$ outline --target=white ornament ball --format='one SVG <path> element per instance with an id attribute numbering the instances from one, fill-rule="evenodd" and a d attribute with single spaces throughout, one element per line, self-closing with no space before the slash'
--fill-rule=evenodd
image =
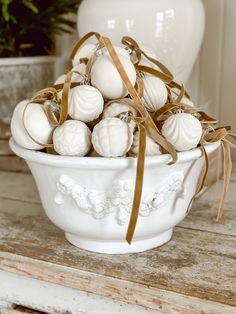
<path id="1" fill-rule="evenodd" d="M 146 58 L 146 57 L 142 55 L 140 60 L 139 65 L 147 66 L 153 68 L 157 70 L 159 70 L 158 66 L 157 66 L 152 62 Z M 155 59 L 157 59 L 157 56 L 153 50 L 146 46 L 141 46 L 140 49 L 149 57 Z"/>
<path id="2" fill-rule="evenodd" d="M 146 156 L 150 156 L 161 155 L 160 147 L 153 139 L 148 136 L 146 136 L 146 149 L 145 154 Z M 136 131 L 134 134 L 132 147 L 131 148 L 129 152 L 129 155 L 133 155 L 136 156 L 138 155 L 139 145 L 139 131 Z"/>
<path id="3" fill-rule="evenodd" d="M 87 58 L 89 59 L 95 52 L 97 50 L 97 46 L 94 44 L 88 43 L 90 44 L 86 44 L 79 49 L 76 53 L 72 61 L 73 67 L 74 67 L 80 63 L 80 59 Z"/>
<path id="4" fill-rule="evenodd" d="M 73 73 L 72 76 L 71 82 L 77 82 L 79 83 L 83 81 L 85 79 L 82 76 L 76 73 Z M 72 70 L 80 72 L 82 74 L 86 73 L 85 72 L 85 64 L 80 64 L 76 66 L 72 69 Z M 64 84 L 66 75 L 64 74 L 60 76 L 59 76 L 54 83 L 54 85 L 60 84 Z"/>
<path id="5" fill-rule="evenodd" d="M 99 117 L 103 110 L 104 101 L 102 96 L 99 90 L 89 85 L 83 85 L 72 88 L 69 93 L 68 109 L 68 113 L 71 118 L 85 122 L 89 122 L 94 120 Z"/>
<path id="6" fill-rule="evenodd" d="M 122 103 L 115 102 L 113 103 L 104 109 L 103 114 L 103 119 L 108 118 L 116 117 L 123 113 L 125 114 L 126 113 L 130 111 L 134 116 L 135 117 L 137 116 L 137 112 L 134 108 Z M 130 127 L 132 132 L 134 132 L 136 125 L 136 124 L 131 118 L 130 122 L 128 122 L 129 127 Z"/>
<path id="7" fill-rule="evenodd" d="M 162 133 L 167 140 L 172 144 L 177 151 L 186 151 L 195 148 L 199 144 L 202 134 L 202 127 L 200 122 L 197 118 L 190 114 L 186 113 L 177 113 L 167 118 L 164 123 L 162 129 Z"/>
<path id="8" fill-rule="evenodd" d="M 97 58 L 92 67 L 91 72 L 91 82 L 94 87 L 98 88 L 103 95 L 107 99 L 115 99 L 125 97 L 128 93 L 128 92 L 120 76 L 118 71 L 112 61 L 109 55 L 102 55 Z M 119 55 L 119 58 L 130 80 L 132 85 L 134 86 L 136 81 L 136 72 L 133 63 L 126 57 L 122 55 Z"/>
<path id="9" fill-rule="evenodd" d="M 128 58 L 130 58 L 129 52 L 124 48 L 119 46 L 114 46 L 114 48 L 116 52 L 118 55 L 122 55 Z M 103 48 L 104 53 L 105 55 L 109 55 L 109 53 L 107 49 L 105 48 Z"/>
<path id="10" fill-rule="evenodd" d="M 102 120 L 94 127 L 92 135 L 92 143 L 94 148 L 99 155 L 106 157 L 117 157 L 125 155 L 129 150 L 132 144 L 133 140 L 133 134 L 128 125 L 123 121 L 117 118 L 107 118 Z"/>
<path id="11" fill-rule="evenodd" d="M 72 71 L 76 71 L 82 74 L 85 74 L 86 66 L 84 63 L 81 63 L 77 65 L 72 68 Z M 77 76 L 78 78 L 79 76 L 82 82 L 83 78 L 81 75 L 80 75 L 76 73 L 73 73 L 72 78 L 73 80 L 73 77 Z"/>
<path id="12" fill-rule="evenodd" d="M 68 156 L 85 156 L 89 151 L 91 147 L 91 133 L 89 129 L 86 124 L 80 121 L 74 120 L 67 120 L 60 126 L 56 128 L 53 134 L 53 140 L 54 148 L 57 153 L 61 155 Z"/>
<path id="13" fill-rule="evenodd" d="M 188 98 L 185 96 L 184 96 L 181 101 L 181 103 L 185 104 L 186 105 L 191 107 L 195 107 L 194 103 Z"/>
<path id="14" fill-rule="evenodd" d="M 24 148 L 32 150 L 39 150 L 44 148 L 44 146 L 40 145 L 33 141 L 27 132 L 28 131 L 33 138 L 40 143 L 45 144 L 50 143 L 52 134 L 53 128 L 50 124 L 44 111 L 42 106 L 35 103 L 30 103 L 28 106 L 29 100 L 26 100 L 19 102 L 14 111 L 11 122 L 11 132 L 14 139 L 18 145 Z M 25 111 L 25 116 L 23 122 L 24 109 Z"/>
<path id="15" fill-rule="evenodd" d="M 54 85 L 63 84 L 65 80 L 65 74 L 60 75 L 54 82 Z"/>
<path id="16" fill-rule="evenodd" d="M 144 104 L 148 111 L 153 112 L 157 110 L 165 104 L 167 100 L 168 96 L 168 92 L 165 83 L 160 79 L 154 76 L 150 75 L 142 77 L 142 78 L 144 90 L 143 100 L 144 98 Z"/>
<path id="17" fill-rule="evenodd" d="M 73 73 L 72 75 L 71 82 L 76 83 L 82 83 L 84 81 L 84 77 L 83 76 L 78 74 L 79 73 Z M 85 74 L 85 64 L 78 64 L 71 70 L 74 70 L 80 72 L 81 74 Z M 65 75 L 61 75 L 54 83 L 54 85 L 59 84 L 63 84 L 65 83 L 65 79 L 66 75 L 64 74 Z M 62 97 L 62 90 L 59 90 L 57 93 L 59 99 L 63 98 Z"/>

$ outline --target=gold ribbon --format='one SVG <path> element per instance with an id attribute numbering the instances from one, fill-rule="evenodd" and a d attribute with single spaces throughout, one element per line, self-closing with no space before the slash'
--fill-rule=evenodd
<path id="1" fill-rule="evenodd" d="M 205 181 L 208 173 L 209 167 L 209 161 L 207 153 L 205 148 L 203 144 L 201 143 L 200 149 L 201 149 L 204 159 L 204 170 L 199 181 L 195 192 L 188 205 L 186 213 L 188 214 L 190 211 L 192 204 L 194 200 L 199 194 L 202 190 L 205 184 Z"/>
<path id="2" fill-rule="evenodd" d="M 49 148 L 53 147 L 53 144 L 43 143 L 42 143 L 35 139 L 29 131 L 26 125 L 26 113 L 28 108 L 31 103 L 35 103 L 43 107 L 44 110 L 48 119 L 49 123 L 53 123 L 51 122 L 54 121 L 54 117 L 52 117 L 53 114 L 50 115 L 48 111 L 48 115 L 47 113 L 47 108 L 43 106 L 44 102 L 47 100 L 57 100 L 57 92 L 55 88 L 51 87 L 43 89 L 39 91 L 38 91 L 26 105 L 23 111 L 23 119 L 22 117 L 24 127 L 26 132 L 31 139 L 33 141 L 37 144 L 43 147 Z"/>
<path id="3" fill-rule="evenodd" d="M 202 190 L 204 186 L 206 178 L 208 172 L 209 164 L 208 156 L 205 150 L 204 145 L 210 143 L 214 143 L 220 141 L 223 149 L 224 168 L 224 172 L 223 179 L 224 180 L 223 189 L 217 215 L 217 221 L 222 217 L 224 205 L 228 189 L 232 166 L 230 152 L 230 145 L 234 145 L 226 139 L 229 137 L 236 140 L 236 135 L 229 132 L 231 128 L 230 126 L 227 126 L 214 129 L 215 128 L 209 128 L 209 125 L 216 124 L 218 121 L 211 117 L 203 111 L 184 105 L 179 102 L 181 97 L 177 100 L 176 103 L 168 103 L 156 111 L 153 116 L 155 120 L 163 122 L 165 120 L 170 116 L 174 114 L 174 112 L 180 109 L 188 113 L 197 115 L 203 127 L 203 133 L 202 138 L 200 142 L 200 147 L 203 153 L 205 161 L 205 166 L 202 177 L 199 182 L 197 189 L 188 206 L 187 213 L 190 211 L 191 204 L 196 197 Z"/>
<path id="4" fill-rule="evenodd" d="M 226 198 L 230 181 L 230 178 L 232 170 L 232 164 L 230 150 L 230 146 L 236 146 L 232 142 L 227 139 L 228 137 L 231 139 L 236 140 L 236 135 L 229 132 L 231 128 L 230 126 L 226 126 L 224 127 L 220 127 L 214 130 L 210 130 L 206 132 L 205 133 L 203 139 L 204 140 L 209 143 L 213 143 L 219 141 L 221 142 L 221 144 L 223 151 L 223 189 L 221 196 L 218 212 L 216 220 L 217 222 L 222 217 L 224 210 L 224 205 Z"/>
<path id="5" fill-rule="evenodd" d="M 94 36 L 96 37 L 99 42 L 101 35 L 99 33 L 95 32 L 89 32 L 78 41 L 73 48 L 71 54 L 70 53 L 70 57 L 72 60 L 75 56 L 77 52 L 87 40 Z"/>
<path id="6" fill-rule="evenodd" d="M 109 39 L 110 38 L 102 37 L 100 39 L 101 41 L 107 49 L 122 79 L 122 80 L 128 91 L 135 104 L 136 108 L 135 109 L 140 112 L 140 113 L 142 117 L 146 117 L 145 124 L 151 136 L 156 142 L 170 153 L 172 157 L 172 162 L 170 163 L 173 163 L 177 161 L 177 154 L 173 146 L 169 143 L 166 140 L 159 131 L 150 115 L 144 106 L 137 92 L 130 81 L 127 74 L 124 69 L 122 64 L 119 59 L 117 54 Z"/>
<path id="7" fill-rule="evenodd" d="M 135 108 L 141 115 L 144 120 L 144 124 L 148 127 L 149 132 L 156 142 L 164 148 L 171 154 L 172 158 L 172 163 L 177 160 L 177 154 L 173 146 L 165 140 L 165 139 L 160 133 L 151 117 L 143 105 L 141 100 L 137 92 L 130 81 L 126 72 L 122 64 L 119 59 L 117 54 L 109 38 L 101 37 L 100 40 L 102 44 L 106 47 L 112 60 L 118 71 L 122 80 L 135 104 Z M 139 150 L 138 156 L 136 178 L 134 198 L 133 203 L 131 215 L 129 225 L 126 236 L 126 239 L 129 244 L 131 243 L 137 222 L 138 214 L 141 200 L 143 177 L 145 154 Z M 143 137 L 144 132 L 143 130 L 144 126 L 139 125 L 140 135 L 140 141 L 143 141 Z M 139 142 L 139 148 L 145 148 L 145 144 Z"/>
<path id="8" fill-rule="evenodd" d="M 59 125 L 63 124 L 66 119 L 67 119 L 68 111 L 68 100 L 71 83 L 72 74 L 74 74 L 71 71 L 67 73 L 65 77 L 65 82 L 62 91 L 62 99 L 60 108 L 60 112 Z"/>
<path id="9" fill-rule="evenodd" d="M 218 221 L 223 216 L 224 210 L 224 205 L 226 198 L 229 186 L 231 173 L 232 169 L 232 164 L 230 150 L 230 146 L 235 144 L 233 144 L 227 140 L 228 135 L 232 139 L 236 140 L 236 135 L 229 133 L 230 127 L 226 126 L 227 127 L 221 127 L 214 130 L 205 130 L 202 137 L 201 142 L 201 148 L 203 152 L 205 161 L 205 167 L 203 175 L 197 188 L 196 192 L 190 202 L 187 212 L 188 213 L 190 209 L 192 202 L 195 198 L 202 190 L 204 186 L 209 166 L 208 156 L 204 148 L 204 144 L 212 143 L 220 141 L 221 142 L 221 146 L 223 150 L 223 159 L 224 163 L 223 172 L 223 189 L 221 195 L 216 221 Z"/>
<path id="10" fill-rule="evenodd" d="M 220 201 L 220 203 L 216 220 L 217 222 L 223 216 L 225 199 L 226 199 L 227 193 L 229 187 L 230 179 L 232 168 L 232 164 L 230 150 L 230 144 L 226 141 L 223 139 L 222 138 L 221 142 L 223 150 L 224 159 L 223 176 L 224 180 L 223 189 Z"/>
<path id="11" fill-rule="evenodd" d="M 137 69 L 140 71 L 149 73 L 160 78 L 164 81 L 169 83 L 173 80 L 173 76 L 171 72 L 160 62 L 157 60 L 150 57 L 142 50 L 140 48 L 137 42 L 132 38 L 128 36 L 124 36 L 122 39 L 122 44 L 130 48 L 135 55 L 136 59 L 134 63 Z M 153 68 L 145 66 L 139 65 L 142 55 L 151 62 L 158 67 L 161 71 L 155 70 Z"/>
<path id="12" fill-rule="evenodd" d="M 143 184 L 143 179 L 145 162 L 146 142 L 146 130 L 145 126 L 141 123 L 138 123 L 139 135 L 139 142 L 137 159 L 136 174 L 134 197 L 131 214 L 127 232 L 126 237 L 126 241 L 130 244 L 131 244 L 135 230 L 138 217 L 141 200 Z"/>
<path id="13" fill-rule="evenodd" d="M 35 139 L 29 131 L 26 125 L 26 114 L 28 107 L 31 103 L 35 103 L 43 107 L 43 109 L 50 124 L 55 128 L 63 123 L 67 119 L 68 109 L 68 99 L 70 88 L 71 83 L 71 79 L 73 72 L 71 71 L 66 74 L 64 83 L 62 89 L 62 99 L 61 104 L 58 104 L 59 108 L 59 117 L 57 118 L 51 106 L 44 103 L 48 100 L 56 101 L 58 103 L 57 93 L 57 89 L 53 87 L 46 88 L 39 91 L 34 95 L 25 107 L 23 113 L 23 124 L 26 131 L 28 135 L 33 141 L 39 145 L 48 149 L 53 148 L 53 143 L 50 144 L 46 143 L 42 143 Z"/>

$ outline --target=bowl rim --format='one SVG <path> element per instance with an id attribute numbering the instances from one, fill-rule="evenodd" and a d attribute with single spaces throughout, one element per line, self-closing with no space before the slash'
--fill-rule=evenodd
<path id="1" fill-rule="evenodd" d="M 19 146 L 11 136 L 9 143 L 10 147 L 15 154 L 24 159 L 28 161 L 40 164 L 55 166 L 69 167 L 71 168 L 81 166 L 89 167 L 104 168 L 114 168 L 135 167 L 137 162 L 137 157 L 117 157 L 113 158 L 101 157 L 91 157 L 85 156 L 81 157 L 75 156 L 65 156 L 49 154 L 44 152 L 33 150 L 26 149 Z M 200 158 L 202 156 L 202 152 L 200 148 L 196 148 L 185 152 L 177 152 L 178 158 L 177 163 L 182 163 Z M 172 159 L 170 154 L 161 154 L 163 155 L 151 156 L 146 156 L 145 161 L 145 166 L 157 165 L 162 164 L 168 164 Z M 216 150 L 220 145 L 220 141 L 210 144 L 206 144 L 205 147 L 207 154 L 209 154 Z"/>

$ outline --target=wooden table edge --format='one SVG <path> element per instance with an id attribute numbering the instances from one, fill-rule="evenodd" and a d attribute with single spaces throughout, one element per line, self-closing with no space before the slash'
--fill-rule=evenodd
<path id="1" fill-rule="evenodd" d="M 115 300 L 137 305 L 156 310 L 163 310 L 168 313 L 174 309 L 182 314 L 188 313 L 195 314 L 210 313 L 219 314 L 217 313 L 231 314 L 235 313 L 235 307 L 215 301 L 204 299 L 189 295 L 183 295 L 172 291 L 151 287 L 147 287 L 139 283 L 127 281 L 112 277 L 108 277 L 104 275 L 96 274 L 76 269 L 72 269 L 66 266 L 51 263 L 44 261 L 34 260 L 34 259 L 6 252 L 0 252 L 0 270 L 11 273 L 64 286 L 67 287 L 113 299 Z"/>

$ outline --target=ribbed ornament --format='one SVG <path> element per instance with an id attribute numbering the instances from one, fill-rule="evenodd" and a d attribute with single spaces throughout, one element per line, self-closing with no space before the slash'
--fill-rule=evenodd
<path id="1" fill-rule="evenodd" d="M 142 78 L 144 90 L 144 94 L 143 96 L 145 107 L 146 107 L 148 111 L 153 112 L 160 108 L 161 107 L 166 103 L 168 95 L 167 89 L 164 82 L 160 79 L 154 76 L 150 75 L 146 75 Z"/>
<path id="2" fill-rule="evenodd" d="M 99 117 L 103 110 L 104 101 L 102 96 L 98 89 L 88 85 L 81 85 L 71 89 L 69 95 L 69 102 L 68 113 L 71 118 L 85 122 L 89 122 L 94 120 Z"/>
<path id="3" fill-rule="evenodd" d="M 186 151 L 194 148 L 198 145 L 202 135 L 202 127 L 200 121 L 194 116 L 190 114 L 186 113 L 178 113 L 169 117 L 164 123 L 162 129 L 162 133 L 165 137 L 174 147 L 178 151 Z"/>

